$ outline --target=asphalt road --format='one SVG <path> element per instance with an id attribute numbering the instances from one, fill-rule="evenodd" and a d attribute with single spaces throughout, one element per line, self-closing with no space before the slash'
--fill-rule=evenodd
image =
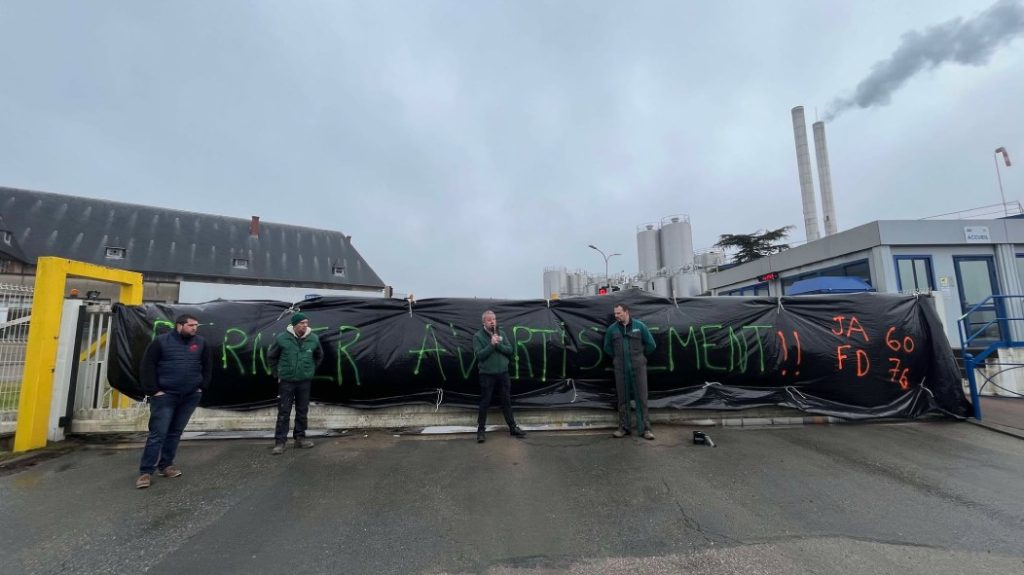
<path id="1" fill-rule="evenodd" d="M 556 573 L 639 574 L 781 574 L 785 573 L 1024 574 L 1024 441 L 961 422 L 747 429 L 710 429 L 718 448 L 691 445 L 689 428 L 658 426 L 658 440 L 612 439 L 606 431 L 533 433 L 523 441 L 496 431 L 480 446 L 468 435 L 426 436 L 376 432 L 321 439 L 316 448 L 271 457 L 269 441 L 207 440 L 183 443 L 177 462 L 186 474 L 176 480 L 157 477 L 147 491 L 133 488 L 141 445 L 94 445 L 0 476 L 0 573 L 306 574 L 311 573 L 468 573 L 539 575 Z"/>

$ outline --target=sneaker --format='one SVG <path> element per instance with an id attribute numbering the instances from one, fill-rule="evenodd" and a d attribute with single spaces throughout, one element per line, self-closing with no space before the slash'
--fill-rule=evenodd
<path id="1" fill-rule="evenodd" d="M 314 447 L 315 443 L 313 441 L 303 438 L 299 438 L 294 441 L 295 448 L 302 449 L 308 449 Z"/>
<path id="2" fill-rule="evenodd" d="M 278 455 L 282 454 L 285 450 L 285 444 L 283 443 L 277 443 L 279 444 L 275 444 L 274 448 L 272 450 L 272 454 L 274 455 Z"/>
<path id="3" fill-rule="evenodd" d="M 646 430 L 643 434 L 643 438 L 646 440 L 654 440 L 655 438 L 654 434 L 649 430 Z"/>
<path id="4" fill-rule="evenodd" d="M 515 437 L 520 438 L 525 438 L 527 434 L 524 430 L 517 426 L 510 429 L 510 434 Z"/>
<path id="5" fill-rule="evenodd" d="M 158 473 L 161 476 L 169 478 L 173 478 L 181 476 L 183 474 L 181 470 L 171 465 L 159 470 Z"/>
<path id="6" fill-rule="evenodd" d="M 616 438 L 622 438 L 629 434 L 629 431 L 625 430 L 626 429 L 619 428 L 613 433 L 613 437 Z"/>
<path id="7" fill-rule="evenodd" d="M 486 435 L 485 431 L 478 431 L 477 434 L 477 443 L 484 443 L 486 440 Z"/>
<path id="8" fill-rule="evenodd" d="M 136 481 L 135 485 L 137 489 L 142 489 L 150 487 L 151 483 L 151 474 L 145 473 L 140 475 Z"/>

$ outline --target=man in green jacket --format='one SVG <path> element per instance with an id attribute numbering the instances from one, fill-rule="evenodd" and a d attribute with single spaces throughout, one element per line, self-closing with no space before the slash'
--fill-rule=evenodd
<path id="1" fill-rule="evenodd" d="M 488 411 L 491 404 L 492 396 L 496 391 L 500 401 L 505 421 L 512 436 L 521 438 L 526 436 L 525 432 L 517 426 L 512 413 L 510 394 L 510 378 L 508 372 L 509 362 L 513 355 L 513 349 L 504 331 L 497 328 L 497 320 L 494 311 L 488 310 L 482 314 L 483 327 L 473 336 L 474 350 L 477 357 L 481 391 L 478 418 L 477 443 L 483 443 L 486 439 L 485 431 Z"/>
<path id="2" fill-rule="evenodd" d="M 267 356 L 273 375 L 277 378 L 279 387 L 278 412 L 275 433 L 275 445 L 272 452 L 275 456 L 284 452 L 288 433 L 293 402 L 295 406 L 294 443 L 296 448 L 312 448 L 315 444 L 305 437 L 311 385 L 311 381 L 317 368 L 323 360 L 323 353 L 318 336 L 310 330 L 308 317 L 300 312 L 293 315 L 285 332 L 278 335 Z"/>
<path id="3" fill-rule="evenodd" d="M 618 439 L 630 433 L 629 403 L 631 399 L 635 401 L 637 433 L 647 440 L 655 439 L 650 427 L 647 404 L 647 357 L 655 350 L 656 344 L 647 326 L 639 320 L 630 318 L 629 306 L 623 304 L 616 304 L 613 309 L 616 321 L 607 328 L 603 345 L 605 353 L 613 358 L 613 362 L 618 404 L 619 427 L 612 435 Z"/>

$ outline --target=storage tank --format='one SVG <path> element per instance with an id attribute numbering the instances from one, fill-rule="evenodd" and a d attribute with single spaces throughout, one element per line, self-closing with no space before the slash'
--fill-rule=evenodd
<path id="1" fill-rule="evenodd" d="M 681 269 L 687 266 L 692 266 L 694 259 L 691 228 L 688 216 L 684 215 L 669 216 L 662 220 L 662 225 L 660 231 L 660 239 L 662 267 L 666 268 L 669 274 L 677 273 Z"/>
<path id="2" fill-rule="evenodd" d="M 561 295 L 566 296 L 578 295 L 579 288 L 578 279 L 578 275 L 575 273 L 568 273 L 566 276 L 566 283 L 564 291 Z"/>
<path id="3" fill-rule="evenodd" d="M 542 297 L 546 299 L 551 298 L 553 294 L 561 295 L 563 291 L 566 280 L 566 273 L 564 268 L 549 268 L 544 270 L 544 292 Z"/>
<path id="4" fill-rule="evenodd" d="M 693 273 L 681 273 L 672 277 L 672 289 L 674 297 L 678 298 L 698 296 L 701 292 L 701 286 L 700 275 Z"/>
<path id="5" fill-rule="evenodd" d="M 662 266 L 660 239 L 659 231 L 655 224 L 644 224 L 638 229 L 637 236 L 637 243 L 639 266 L 639 272 L 645 277 L 653 277 Z"/>
<path id="6" fill-rule="evenodd" d="M 671 297 L 671 279 L 666 276 L 659 276 L 653 279 L 653 290 L 656 295 L 667 298 Z"/>
<path id="7" fill-rule="evenodd" d="M 724 251 L 718 250 L 711 250 L 695 255 L 695 266 L 700 269 L 712 269 L 720 266 L 724 264 L 726 259 Z"/>

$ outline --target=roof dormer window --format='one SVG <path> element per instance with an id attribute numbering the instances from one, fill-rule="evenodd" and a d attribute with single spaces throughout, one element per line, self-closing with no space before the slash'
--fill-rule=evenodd
<path id="1" fill-rule="evenodd" d="M 249 260 L 244 258 L 232 258 L 232 268 L 237 269 L 249 269 Z"/>
<path id="2" fill-rule="evenodd" d="M 105 253 L 104 257 L 107 259 L 120 260 L 125 259 L 126 255 L 126 248 L 121 247 L 107 246 L 105 249 Z"/>

